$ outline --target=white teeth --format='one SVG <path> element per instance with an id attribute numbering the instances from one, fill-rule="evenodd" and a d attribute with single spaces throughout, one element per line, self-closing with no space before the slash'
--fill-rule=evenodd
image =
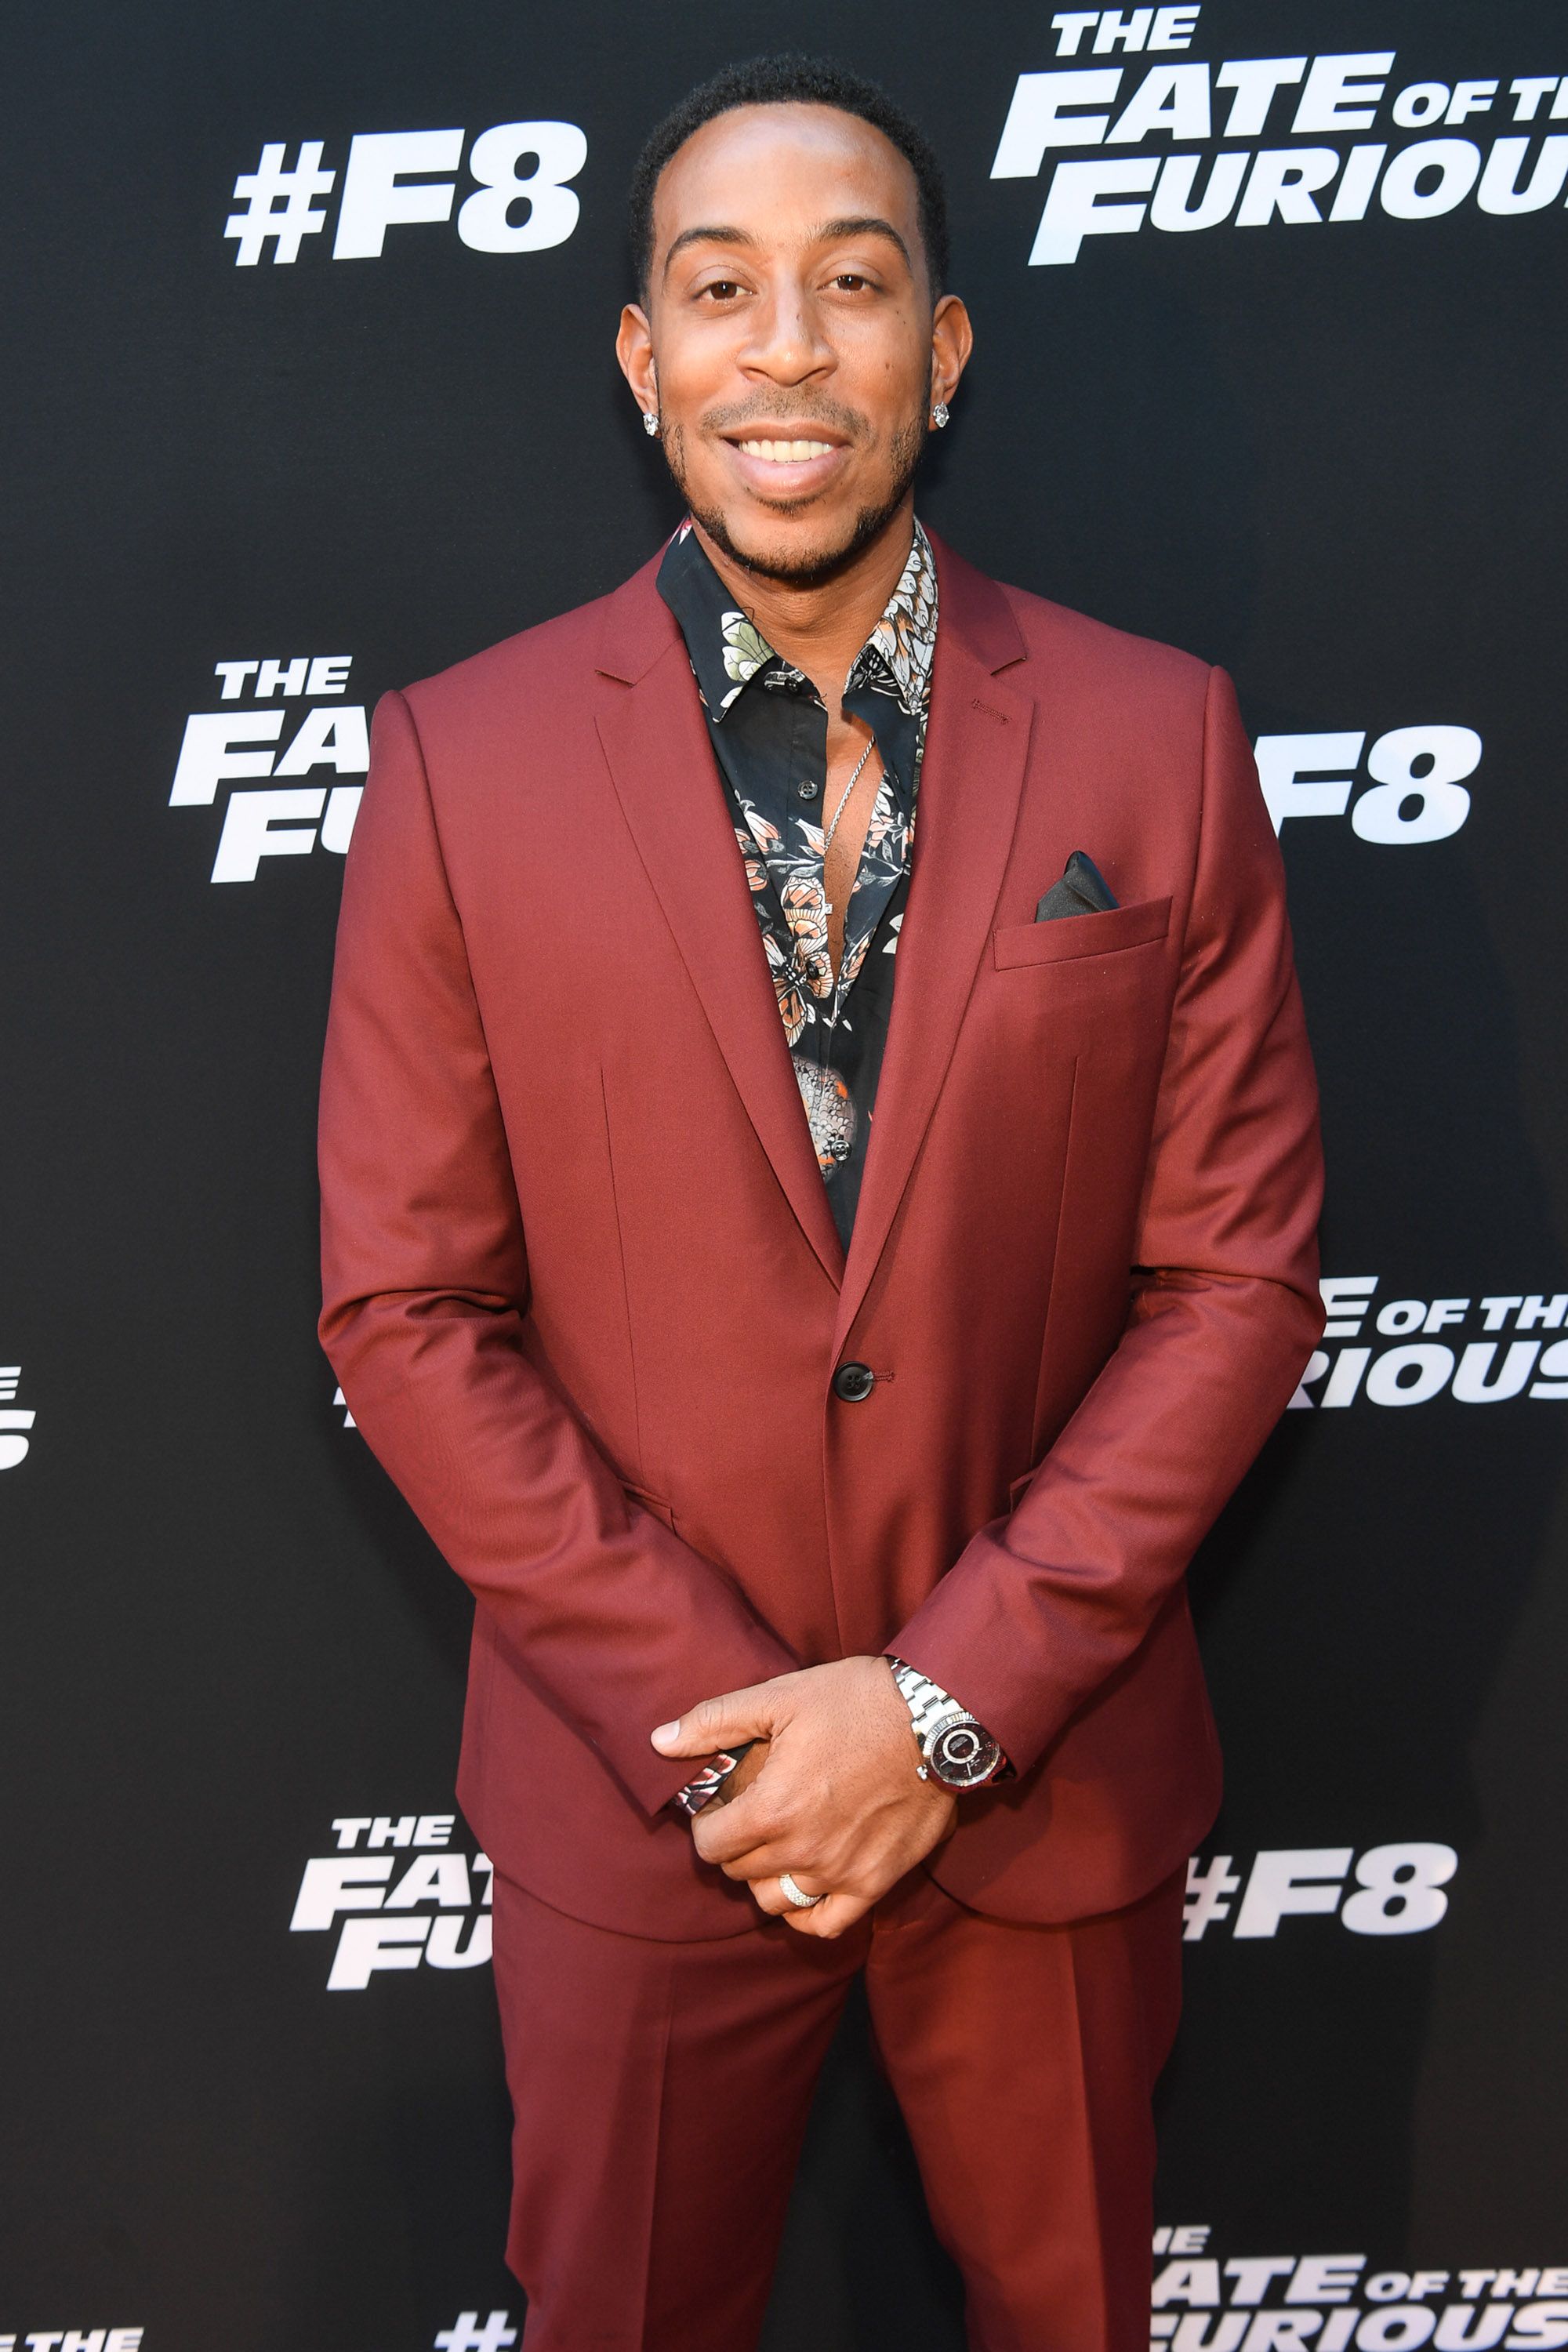
<path id="1" fill-rule="evenodd" d="M 745 440 L 740 446 L 744 454 L 773 463 L 804 462 L 830 453 L 832 446 L 820 441 L 801 439 L 793 441 Z"/>

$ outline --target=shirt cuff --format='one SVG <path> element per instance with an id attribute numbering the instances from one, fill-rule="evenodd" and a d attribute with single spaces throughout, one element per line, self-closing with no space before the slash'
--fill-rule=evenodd
<path id="1" fill-rule="evenodd" d="M 747 1741 L 731 1751 L 721 1751 L 668 1801 L 689 1816 L 694 1816 L 712 1799 L 724 1779 L 734 1770 L 753 1742 Z"/>

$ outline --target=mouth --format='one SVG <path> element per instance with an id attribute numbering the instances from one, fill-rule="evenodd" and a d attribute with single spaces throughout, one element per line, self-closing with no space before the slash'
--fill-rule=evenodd
<path id="1" fill-rule="evenodd" d="M 789 437 L 760 431 L 737 432 L 722 436 L 731 449 L 737 470 L 749 488 L 764 496 L 799 498 L 826 486 L 849 457 L 847 441 L 829 428 L 818 427 Z"/>
<path id="2" fill-rule="evenodd" d="M 745 456 L 773 465 L 797 464 L 830 455 L 837 445 L 815 438 L 803 438 L 785 441 L 773 439 L 745 439 L 734 444 Z"/>

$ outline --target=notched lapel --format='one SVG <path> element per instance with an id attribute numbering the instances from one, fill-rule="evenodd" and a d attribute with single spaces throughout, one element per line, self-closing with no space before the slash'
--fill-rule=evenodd
<path id="1" fill-rule="evenodd" d="M 607 695 L 598 719 L 600 737 L 626 817 L 739 1095 L 795 1216 L 828 1276 L 841 1291 L 835 1352 L 842 1346 L 880 1259 L 945 1076 L 996 905 L 1023 788 L 1036 703 L 1004 676 L 1027 651 L 1005 592 L 930 534 L 938 569 L 940 614 L 930 722 L 918 801 L 915 845 L 888 1039 L 847 1263 L 813 1149 L 725 797 L 679 632 L 655 588 L 658 556 L 608 600 L 597 667 L 618 685 Z"/>
<path id="2" fill-rule="evenodd" d="M 746 1113 L 808 1242 L 837 1288 L 843 1276 L 844 1255 L 814 1150 L 724 792 L 683 645 L 672 619 L 658 604 L 668 628 L 662 651 L 657 649 L 658 616 L 635 614 L 636 639 L 599 665 L 612 677 L 629 680 L 606 691 L 597 719 L 599 734 L 624 814 Z"/>

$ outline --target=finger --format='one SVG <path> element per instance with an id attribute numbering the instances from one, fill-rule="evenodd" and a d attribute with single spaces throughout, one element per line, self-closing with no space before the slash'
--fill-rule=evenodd
<path id="1" fill-rule="evenodd" d="M 843 1893 L 830 1893 L 823 1902 L 806 1910 L 790 1909 L 788 1923 L 799 1932 L 829 1940 L 836 1939 L 863 1918 L 871 1906 L 869 1900 Z"/>
<path id="2" fill-rule="evenodd" d="M 776 1700 L 773 1686 L 765 1684 L 703 1700 L 674 1720 L 658 1726 L 650 1733 L 650 1741 L 662 1754 L 673 1758 L 706 1755 L 747 1739 L 768 1737 L 772 1731 Z"/>
<path id="3" fill-rule="evenodd" d="M 822 1895 L 823 1902 L 807 1909 L 794 1904 L 784 1891 L 780 1877 L 773 1875 L 752 1881 L 751 1891 L 760 1906 L 773 1916 L 804 1919 L 826 1906 L 826 1890 L 807 1873 L 803 1875 L 791 1874 L 800 1893 Z"/>
<path id="4" fill-rule="evenodd" d="M 712 1863 L 733 1881 L 755 1884 L 765 1879 L 776 1878 L 791 1866 L 791 1855 L 799 1856 L 799 1837 L 782 1836 L 745 1846 L 742 1852 L 728 1858 L 714 1857 L 698 1846 L 699 1858 Z M 820 1874 L 815 1882 L 817 1891 L 824 1889 L 829 1881 Z"/>
<path id="5" fill-rule="evenodd" d="M 789 1864 L 787 1853 L 770 1864 L 767 1856 L 785 1831 L 762 1796 L 742 1795 L 728 1806 L 705 1805 L 693 1821 L 692 1836 L 698 1853 L 704 1861 L 728 1867 L 758 1856 L 756 1868 L 742 1868 L 741 1874 L 751 1877 L 773 1874 Z"/>
<path id="6" fill-rule="evenodd" d="M 788 1867 L 792 1852 L 798 1853 L 798 1843 L 783 1840 L 751 1847 L 737 1856 L 719 1862 L 715 1865 L 733 1882 L 752 1884 L 776 1878 Z M 705 1861 L 710 1859 L 699 1849 L 700 1857 Z"/>

